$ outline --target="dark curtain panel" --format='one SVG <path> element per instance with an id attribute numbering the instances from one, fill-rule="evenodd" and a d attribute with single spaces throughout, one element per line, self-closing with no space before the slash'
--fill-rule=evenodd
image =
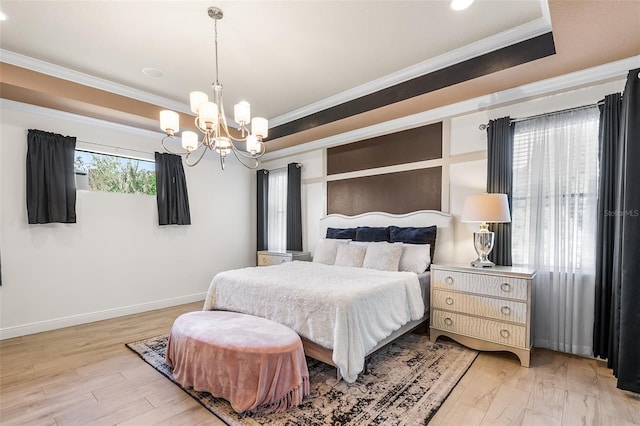
<path id="1" fill-rule="evenodd" d="M 596 242 L 596 266 L 594 328 L 593 340 L 594 355 L 606 359 L 611 363 L 617 356 L 610 357 L 613 341 L 612 301 L 613 291 L 614 244 L 616 236 L 616 215 L 610 214 L 616 210 L 617 196 L 618 159 L 620 140 L 620 123 L 622 104 L 622 97 L 620 93 L 606 96 L 600 108 L 599 135 L 599 152 L 600 174 L 598 202 L 598 218 Z"/>
<path id="2" fill-rule="evenodd" d="M 26 162 L 26 195 L 28 219 L 28 224 L 41 224 L 57 222 L 64 223 L 76 223 L 76 194 L 74 162 L 76 138 L 67 136 L 30 129 L 28 133 L 28 142 Z"/>
<path id="3" fill-rule="evenodd" d="M 618 379 L 617 387 L 624 390 L 640 393 L 640 362 L 638 362 L 640 351 L 640 288 L 638 282 L 640 275 L 640 263 L 637 258 L 640 251 L 640 191 L 638 185 L 640 178 L 640 114 L 640 68 L 629 72 L 623 95 L 620 125 L 620 151 L 618 157 L 618 201 L 615 213 L 617 242 L 614 239 L 614 265 L 613 269 L 614 303 L 614 325 L 613 350 L 609 357 L 615 357 L 613 361 L 614 374 Z"/>
<path id="4" fill-rule="evenodd" d="M 190 225 L 191 223 L 187 186 L 181 157 L 177 155 L 165 153 L 161 153 L 155 152 L 155 159 L 156 178 L 157 192 L 157 200 L 159 225 Z"/>
<path id="5" fill-rule="evenodd" d="M 288 163 L 287 198 L 287 250 L 298 251 L 302 251 L 302 222 L 301 199 L 301 165 L 297 163 Z"/>
<path id="6" fill-rule="evenodd" d="M 269 174 L 268 170 L 261 169 L 256 171 L 257 175 L 257 251 L 267 250 L 268 242 L 268 204 L 269 182 Z"/>
<path id="7" fill-rule="evenodd" d="M 507 194 L 510 210 L 512 205 L 513 155 L 513 128 L 510 124 L 510 116 L 494 120 L 490 120 L 487 131 L 488 151 L 487 188 L 487 193 L 502 193 Z M 496 265 L 511 266 L 512 262 L 511 239 L 511 223 L 492 223 L 489 229 L 495 233 L 495 241 L 494 248 L 489 257 Z"/>

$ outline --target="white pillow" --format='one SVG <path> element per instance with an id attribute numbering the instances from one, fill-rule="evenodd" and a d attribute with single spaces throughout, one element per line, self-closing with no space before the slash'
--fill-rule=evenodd
<path id="1" fill-rule="evenodd" d="M 403 248 L 402 243 L 372 242 L 368 244 L 366 254 L 363 263 L 363 268 L 374 269 L 386 271 L 398 271 L 399 262 L 402 254 Z"/>
<path id="2" fill-rule="evenodd" d="M 414 272 L 418 274 L 425 272 L 430 263 L 430 244 L 411 244 L 403 243 L 403 249 L 399 264 L 399 270 L 401 271 Z"/>
<path id="3" fill-rule="evenodd" d="M 346 245 L 351 240 L 343 239 L 320 239 L 316 247 L 313 258 L 313 262 L 322 263 L 332 265 L 335 263 L 338 247 L 341 245 Z"/>
<path id="4" fill-rule="evenodd" d="M 367 245 L 356 245 L 349 243 L 351 244 L 343 244 L 338 247 L 336 256 L 335 265 L 339 266 L 358 267 L 362 267 L 365 256 L 367 249 Z"/>

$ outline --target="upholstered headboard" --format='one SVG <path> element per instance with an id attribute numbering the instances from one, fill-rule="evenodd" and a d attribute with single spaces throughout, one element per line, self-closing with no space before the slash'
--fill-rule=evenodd
<path id="1" fill-rule="evenodd" d="M 436 263 L 451 260 L 453 255 L 454 239 L 453 220 L 450 214 L 432 210 L 421 210 L 405 214 L 392 214 L 381 212 L 371 212 L 353 216 L 349 216 L 338 214 L 330 214 L 320 219 L 320 237 L 325 238 L 327 228 L 354 228 L 360 226 L 369 226 L 378 227 L 395 225 L 401 227 L 423 227 L 437 225 L 437 234 L 436 245 L 433 263 Z"/>

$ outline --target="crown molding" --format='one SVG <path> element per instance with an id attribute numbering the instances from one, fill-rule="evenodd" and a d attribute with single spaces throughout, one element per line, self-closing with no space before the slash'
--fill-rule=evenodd
<path id="1" fill-rule="evenodd" d="M 54 77 L 130 98 L 176 111 L 191 115 L 190 107 L 186 104 L 140 90 L 136 89 L 104 79 L 53 64 L 8 50 L 0 49 L 0 61 L 9 64 Z"/>
<path id="2" fill-rule="evenodd" d="M 366 127 L 302 144 L 267 153 L 262 158 L 266 161 L 314 150 L 332 147 L 409 129 L 433 123 L 448 118 L 497 107 L 502 105 L 544 96 L 557 92 L 613 80 L 618 78 L 623 79 L 629 70 L 640 67 L 640 55 L 548 79 L 464 101 Z"/>
<path id="3" fill-rule="evenodd" d="M 270 127 L 275 127 L 286 123 L 361 97 L 438 70 L 517 43 L 542 35 L 551 31 L 550 19 L 543 17 L 470 44 L 416 64 L 380 78 L 292 111 L 270 119 Z M 541 1 L 546 4 L 545 0 Z"/>

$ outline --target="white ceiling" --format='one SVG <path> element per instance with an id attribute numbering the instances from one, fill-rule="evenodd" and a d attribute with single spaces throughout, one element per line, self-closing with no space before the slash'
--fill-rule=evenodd
<path id="1" fill-rule="evenodd" d="M 477 0 L 467 11 L 453 12 L 447 0 L 417 1 L 106 1 L 21 1 L 1 0 L 0 9 L 9 19 L 0 23 L 1 61 L 24 65 L 24 59 L 17 62 L 12 52 L 165 98 L 165 107 L 180 102 L 188 112 L 188 93 L 193 90 L 208 91 L 214 78 L 213 21 L 207 16 L 207 8 L 214 5 L 224 10 L 224 17 L 218 26 L 219 37 L 220 81 L 223 85 L 227 115 L 232 115 L 231 106 L 241 100 L 250 101 L 253 116 L 264 116 L 279 124 L 304 114 L 341 102 L 450 64 L 550 30 L 546 0 Z M 152 78 L 141 73 L 144 67 L 156 68 L 164 72 L 163 78 Z"/>

